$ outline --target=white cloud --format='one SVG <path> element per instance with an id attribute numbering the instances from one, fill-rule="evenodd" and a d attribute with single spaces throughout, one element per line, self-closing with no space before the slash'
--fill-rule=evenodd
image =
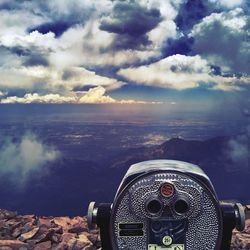
<path id="1" fill-rule="evenodd" d="M 245 133 L 236 136 L 231 138 L 227 146 L 226 153 L 229 158 L 232 162 L 232 164 L 228 165 L 227 166 L 228 170 L 231 171 L 239 171 L 238 165 L 239 166 L 241 171 L 243 170 L 249 172 L 250 156 L 250 143 L 249 145 L 250 138 L 250 120 L 248 120 L 248 123 L 245 129 Z"/>
<path id="2" fill-rule="evenodd" d="M 106 90 L 101 85 L 96 87 L 92 88 L 87 91 L 69 92 L 63 95 L 57 94 L 51 94 L 41 95 L 37 93 L 28 93 L 23 96 L 25 97 L 9 96 L 0 100 L 0 103 L 4 104 L 17 103 L 22 103 L 26 104 L 35 103 L 56 103 L 60 104 L 63 103 L 92 104 L 110 103 L 127 104 L 160 104 L 160 102 L 150 102 L 130 100 L 117 100 L 105 94 Z"/>
<path id="3" fill-rule="evenodd" d="M 147 3 L 150 7 L 159 8 L 161 15 L 163 18 L 162 22 L 155 28 L 151 31 L 148 33 L 149 39 L 153 42 L 152 47 L 156 50 L 161 48 L 163 44 L 167 39 L 172 38 L 176 38 L 178 33 L 176 24 L 175 23 L 175 19 L 178 13 L 178 11 L 180 4 L 184 1 L 176 1 L 175 0 L 174 5 L 172 1 L 150 0 L 151 1 L 147 1 Z"/>
<path id="4" fill-rule="evenodd" d="M 54 148 L 43 143 L 38 139 L 36 135 L 31 133 L 27 133 L 22 138 L 21 136 L 20 141 L 14 143 L 10 139 L 6 141 L 1 148 L 0 153 L 0 175 L 8 175 L 16 184 L 23 185 L 28 179 L 30 174 L 38 171 L 40 175 L 44 174 L 46 169 L 43 168 L 49 163 L 55 161 L 61 154 Z"/>
<path id="5" fill-rule="evenodd" d="M 209 68 L 205 60 L 201 59 L 199 56 L 189 57 L 182 55 L 175 55 L 170 57 L 163 59 L 155 63 L 145 66 L 141 66 L 137 68 L 130 68 L 122 69 L 117 73 L 120 75 L 131 81 L 133 81 L 142 84 L 170 88 L 180 89 L 193 88 L 197 86 L 199 81 L 203 80 L 205 81 L 208 76 Z"/>
<path id="6" fill-rule="evenodd" d="M 174 38 L 177 34 L 176 26 L 174 20 L 178 12 L 177 9 L 180 3 L 174 5 L 169 1 L 164 1 L 154 0 L 146 1 L 142 0 L 139 4 L 152 8 L 160 9 L 161 13 L 163 19 L 161 23 L 148 33 L 149 39 L 152 43 L 143 50 L 129 49 L 125 49 L 118 51 L 113 51 L 111 46 L 116 36 L 113 34 L 99 29 L 100 23 L 103 17 L 109 15 L 114 4 L 110 1 L 95 1 L 91 2 L 85 1 L 74 1 L 74 5 L 69 1 L 50 1 L 42 6 L 41 4 L 30 2 L 25 4 L 25 12 L 29 11 L 30 15 L 34 15 L 33 9 L 35 8 L 38 17 L 40 16 L 39 22 L 32 22 L 33 27 L 40 22 L 53 22 L 53 19 L 62 19 L 70 17 L 75 18 L 80 9 L 88 15 L 89 17 L 81 21 L 85 24 L 79 23 L 74 25 L 63 34 L 60 38 L 56 39 L 53 33 L 42 34 L 36 31 L 30 34 L 26 34 L 26 30 L 32 24 L 26 23 L 21 28 L 18 20 L 12 22 L 24 32 L 16 32 L 18 33 L 5 31 L 0 38 L 0 44 L 9 48 L 19 46 L 26 48 L 30 48 L 34 47 L 43 51 L 49 59 L 50 63 L 54 66 L 62 68 L 81 65 L 115 65 L 132 64 L 138 62 L 148 61 L 150 58 L 160 56 L 161 47 L 167 38 Z M 24 10 L 20 10 L 21 14 Z M 42 9 L 47 8 L 46 11 Z M 79 18 L 84 19 L 84 17 Z"/>
<path id="7" fill-rule="evenodd" d="M 87 66 L 93 65 L 94 66 L 118 66 L 126 64 L 132 64 L 140 62 L 147 61 L 151 58 L 160 56 L 160 46 L 159 42 L 161 37 L 167 32 L 174 35 L 176 31 L 172 31 L 174 25 L 171 21 L 169 26 L 164 27 L 165 31 L 156 29 L 157 30 L 152 30 L 158 37 L 153 37 L 150 35 L 156 42 L 143 50 L 134 50 L 130 49 L 118 50 L 112 50 L 111 47 L 116 35 L 99 29 L 100 24 L 100 20 L 89 20 L 84 27 L 78 26 L 72 28 L 66 31 L 58 41 L 58 49 L 50 53 L 49 58 L 52 65 L 62 68 L 79 65 L 79 64 Z M 165 35 L 162 41 L 165 41 Z M 156 34 L 158 31 L 159 36 Z"/>
<path id="8" fill-rule="evenodd" d="M 1 100 L 2 105 L 3 104 L 18 103 L 27 103 L 25 104 L 34 103 L 71 103 L 75 101 L 75 98 L 73 97 L 67 96 L 69 97 L 62 96 L 58 94 L 52 94 L 40 95 L 36 93 L 32 94 L 33 93 L 26 93 L 24 97 L 10 96 L 6 97 L 6 98 Z"/>
<path id="9" fill-rule="evenodd" d="M 216 5 L 221 7 L 225 7 L 229 9 L 241 6 L 247 1 L 244 0 L 208 0 L 214 4 L 216 4 Z"/>
<path id="10" fill-rule="evenodd" d="M 185 89 L 198 87 L 203 84 L 205 87 L 207 83 L 211 83 L 207 88 L 227 91 L 234 90 L 239 90 L 241 89 L 238 85 L 248 84 L 250 79 L 246 77 L 243 77 L 239 79 L 235 76 L 231 77 L 226 77 L 213 75 L 213 73 L 209 66 L 207 61 L 203 59 L 199 56 L 195 56 L 173 55 L 157 62 L 146 66 L 142 66 L 135 68 L 127 68 L 119 70 L 118 74 L 133 82 L 140 84 L 176 89 L 180 90 Z"/>
<path id="11" fill-rule="evenodd" d="M 78 102 L 81 103 L 112 103 L 117 102 L 114 99 L 109 96 L 105 96 L 105 89 L 103 87 L 99 86 L 91 89 L 85 93 L 80 97 L 79 96 Z"/>
<path id="12" fill-rule="evenodd" d="M 150 10 L 154 8 L 159 10 L 161 14 L 160 22 L 145 35 L 151 43 L 131 49 L 122 49 L 118 50 L 112 47 L 114 42 L 117 37 L 115 33 L 105 31 L 100 29 L 100 25 L 105 18 L 112 18 L 111 12 L 114 11 L 115 1 L 103 0 L 88 1 L 82 0 L 64 1 L 55 0 L 51 1 L 14 1 L 10 4 L 16 7 L 11 10 L 0 10 L 1 19 L 0 26 L 0 43 L 1 47 L 0 70 L 0 90 L 4 91 L 10 89 L 25 89 L 27 93 L 42 93 L 57 94 L 64 97 L 76 87 L 82 87 L 87 85 L 98 86 L 104 86 L 108 90 L 121 87 L 124 83 L 113 78 L 101 76 L 94 72 L 96 67 L 126 67 L 130 65 L 147 63 L 160 57 L 162 48 L 168 38 L 174 39 L 181 36 L 181 32 L 176 26 L 175 21 L 180 5 L 186 2 L 185 0 L 174 1 L 170 0 L 142 0 L 137 2 L 144 8 Z M 227 12 L 211 14 L 194 27 L 190 35 L 195 38 L 194 51 L 202 57 L 183 57 L 179 60 L 177 55 L 154 64 L 133 68 L 120 69 L 119 74 L 125 77 L 129 80 L 144 84 L 181 89 L 197 87 L 202 82 L 217 82 L 213 89 L 240 89 L 234 85 L 234 77 L 226 79 L 218 76 L 212 76 L 208 64 L 215 64 L 222 67 L 222 72 L 249 73 L 249 43 L 247 39 L 247 32 L 248 19 L 243 10 L 238 8 Z M 29 29 L 44 24 L 58 25 L 62 20 L 70 27 L 59 37 L 52 32 L 43 34 L 36 31 L 28 33 Z M 244 3 L 244 0 L 235 0 L 229 1 L 221 0 L 216 4 L 234 7 Z M 178 67 L 186 67 L 190 63 L 191 71 L 178 71 Z M 204 71 L 198 72 L 194 61 L 196 61 Z M 31 64 L 36 60 L 41 59 L 40 64 Z M 245 80 L 240 79 L 244 85 Z"/>
<path id="13" fill-rule="evenodd" d="M 245 74 L 250 72 L 249 64 L 250 52 L 250 47 L 248 39 L 249 33 L 249 25 L 250 21 L 248 16 L 244 15 L 244 11 L 239 8 L 226 12 L 214 13 L 209 16 L 204 18 L 199 24 L 195 25 L 190 35 L 195 38 L 194 47 L 195 52 L 199 53 L 208 60 L 211 64 L 215 64 L 221 66 L 223 71 L 226 72 L 241 73 Z"/>
<path id="14" fill-rule="evenodd" d="M 33 11 L 16 9 L 11 11 L 7 10 L 0 10 L 1 21 L 0 24 L 0 36 L 8 34 L 11 35 L 24 35 L 25 37 L 26 31 L 26 30 L 31 24 L 35 26 L 47 21 L 48 21 L 48 19 L 41 15 L 35 15 Z"/>
<path id="15" fill-rule="evenodd" d="M 51 94 L 41 95 L 37 93 L 28 93 L 23 97 L 12 96 L 6 97 L 7 98 L 1 100 L 1 103 L 7 104 L 5 103 L 112 103 L 116 101 L 109 96 L 105 96 L 105 90 L 103 87 L 99 86 L 86 91 L 78 92 L 71 92 L 66 95 L 55 94 Z"/>
<path id="16" fill-rule="evenodd" d="M 176 26 L 173 20 L 178 13 L 169 2 L 161 3 L 162 7 L 165 11 L 161 10 L 164 18 L 159 25 L 148 34 L 152 44 L 143 50 L 126 49 L 118 51 L 113 51 L 111 47 L 115 38 L 114 34 L 99 29 L 102 17 L 107 15 L 111 12 L 112 4 L 110 1 L 105 1 L 107 5 L 98 1 L 94 1 L 93 4 L 87 3 L 83 4 L 81 0 L 77 5 L 83 5 L 88 11 L 92 8 L 92 15 L 85 21 L 84 25 L 80 24 L 74 25 L 62 34 L 62 36 L 56 39 L 54 33 L 50 32 L 46 34 L 42 34 L 36 31 L 26 35 L 26 31 L 30 24 L 30 22 L 21 27 L 17 21 L 12 22 L 23 32 L 10 32 L 6 29 L 0 37 L 0 44 L 8 48 L 12 48 L 19 47 L 23 49 L 30 49 L 30 53 L 38 51 L 48 58 L 51 65 L 58 68 L 64 68 L 81 65 L 97 65 L 101 66 L 106 65 L 115 65 L 132 64 L 138 62 L 148 61 L 150 58 L 160 56 L 160 50 L 163 42 L 168 38 L 176 36 Z M 67 1 L 62 3 L 58 1 L 54 1 L 47 6 L 50 10 L 50 14 L 46 13 L 44 22 L 49 22 L 53 17 L 51 13 L 55 15 L 59 15 L 58 8 L 63 10 L 61 14 L 70 15 L 68 12 L 72 11 L 72 4 Z M 151 1 L 151 7 L 160 7 L 155 5 L 159 5 L 158 1 Z M 27 8 L 31 8 L 32 4 L 30 3 Z"/>
<path id="17" fill-rule="evenodd" d="M 8 66 L 0 68 L 1 79 L 0 80 L 0 89 L 3 88 L 13 89 L 16 88 L 25 88 L 28 93 L 29 90 L 33 90 L 37 89 L 47 91 L 59 91 L 62 87 L 66 90 L 71 91 L 75 87 L 82 87 L 91 85 L 94 86 L 99 86 L 99 85 L 107 87 L 107 89 L 111 89 L 118 88 L 125 84 L 115 79 L 98 75 L 94 71 L 90 71 L 81 67 L 69 67 L 66 69 L 62 69 L 53 67 L 49 67 L 39 66 L 28 67 L 17 65 L 14 67 Z"/>
<path id="18" fill-rule="evenodd" d="M 25 89 L 27 93 L 32 92 L 50 92 L 54 93 L 59 89 L 63 88 L 70 92 L 74 87 L 79 87 L 89 85 L 97 86 L 102 85 L 108 90 L 120 87 L 125 84 L 113 78 L 101 76 L 94 72 L 83 68 L 84 67 L 89 68 L 97 66 L 118 66 L 146 62 L 161 55 L 161 47 L 167 38 L 173 38 L 177 36 L 176 26 L 174 20 L 178 12 L 180 1 L 176 2 L 174 7 L 171 1 L 150 0 L 150 1 L 141 0 L 140 4 L 150 9 L 155 8 L 160 9 L 162 20 L 156 27 L 147 34 L 152 44 L 147 46 L 142 50 L 132 49 L 112 50 L 112 44 L 115 38 L 115 34 L 100 29 L 100 24 L 103 18 L 109 16 L 115 4 L 114 2 L 106 0 L 84 1 L 56 1 L 41 2 L 37 1 L 13 2 L 12 5 L 15 6 L 12 11 L 6 10 L 1 11 L 3 21 L 0 25 L 0 45 L 7 49 L 2 54 L 0 70 L 1 77 L 0 82 L 0 89 Z M 50 32 L 43 34 L 37 31 L 27 33 L 27 29 L 46 23 L 55 23 L 63 19 L 66 22 L 72 22 L 69 29 L 64 32 L 59 38 L 54 33 Z M 32 60 L 33 56 L 37 60 L 42 59 L 44 64 L 40 65 L 25 64 L 29 58 Z M 71 72 L 71 77 L 63 79 L 64 71 Z"/>
<path id="19" fill-rule="evenodd" d="M 51 32 L 45 33 L 47 34 L 42 34 L 37 31 L 34 31 L 30 33 L 25 35 L 12 34 L 8 34 L 4 35 L 1 36 L 0 45 L 4 46 L 7 48 L 20 47 L 28 49 L 34 49 L 34 47 L 41 50 L 45 50 L 48 52 L 51 50 L 56 49 L 56 43 L 55 34 Z"/>

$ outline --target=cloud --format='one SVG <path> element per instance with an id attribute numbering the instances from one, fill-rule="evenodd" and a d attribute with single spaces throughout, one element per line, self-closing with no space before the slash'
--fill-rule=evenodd
<path id="1" fill-rule="evenodd" d="M 66 96 L 62 96 L 58 94 L 52 94 L 40 95 L 37 93 L 28 93 L 24 95 L 24 97 L 11 96 L 5 97 L 7 98 L 1 100 L 2 105 L 3 104 L 18 103 L 23 103 L 27 104 L 34 103 L 71 103 L 75 102 L 75 98 L 74 97 Z"/>
<path id="2" fill-rule="evenodd" d="M 249 139 L 249 135 L 240 135 L 242 136 L 237 136 L 236 138 L 229 141 L 229 146 L 228 144 L 229 150 L 229 155 L 234 164 L 243 166 L 242 167 L 242 168 L 246 168 L 249 164 L 250 160 L 249 155 L 250 150 Z"/>
<path id="3" fill-rule="evenodd" d="M 232 171 L 239 170 L 239 166 L 241 171 L 243 170 L 248 171 L 249 171 L 250 161 L 250 123 L 249 123 L 244 134 L 239 135 L 231 139 L 228 144 L 227 147 L 226 153 L 232 163 L 228 166 L 228 170 Z"/>
<path id="4" fill-rule="evenodd" d="M 250 20 L 249 16 L 245 15 L 243 10 L 239 8 L 226 12 L 218 13 L 214 13 L 204 18 L 200 23 L 195 25 L 190 35 L 194 38 L 193 50 L 197 53 L 206 58 L 212 64 L 219 65 L 224 72 L 231 72 L 239 74 L 249 74 L 250 72 L 249 66 L 250 62 L 249 35 Z"/>
<path id="5" fill-rule="evenodd" d="M 72 92 L 74 91 L 69 92 L 64 95 L 56 94 L 51 94 L 41 95 L 37 93 L 28 93 L 21 97 L 14 96 L 10 96 L 0 99 L 0 103 L 4 104 L 17 103 L 29 104 L 32 103 L 55 103 L 60 104 L 65 103 L 88 104 L 114 103 L 123 104 L 160 104 L 160 102 L 149 102 L 134 100 L 128 99 L 130 100 L 117 100 L 105 94 L 106 90 L 101 86 L 96 86 L 98 87 L 91 88 L 87 91 L 80 91 Z"/>
<path id="6" fill-rule="evenodd" d="M 113 33 L 117 34 L 117 36 L 113 42 L 112 47 L 116 49 L 130 49 L 141 48 L 150 44 L 147 33 L 156 27 L 162 20 L 161 15 L 159 10 L 155 8 L 149 9 L 143 6 L 136 2 L 123 2 L 117 1 L 113 8 L 113 12 L 110 16 L 103 18 L 100 25 L 100 29 Z"/>
<path id="7" fill-rule="evenodd" d="M 193 26 L 203 18 L 209 14 L 211 14 L 213 10 L 212 6 L 213 5 L 208 2 L 210 1 L 196 0 L 187 0 L 182 3 L 178 12 L 178 14 L 175 20 L 178 27 L 180 29 L 183 31 L 186 31 L 193 27 Z"/>
<path id="8" fill-rule="evenodd" d="M 16 47 L 24 50 L 24 51 L 30 48 L 34 48 L 41 49 L 49 51 L 50 50 L 55 49 L 56 43 L 55 37 L 54 33 L 50 32 L 45 34 L 39 33 L 38 31 L 34 31 L 24 36 L 22 35 L 15 35 L 13 34 L 9 35 L 7 34 L 2 36 L 1 39 L 0 44 L 5 47 L 10 48 L 16 48 Z"/>
<path id="9" fill-rule="evenodd" d="M 57 50 L 50 52 L 50 64 L 63 67 L 75 65 L 82 65 L 86 67 L 95 66 L 115 66 L 128 65 L 146 62 L 161 56 L 161 47 L 165 40 L 176 36 L 176 26 L 173 20 L 177 14 L 176 8 L 168 1 L 160 1 L 156 0 L 144 1 L 131 1 L 115 1 L 111 7 L 113 8 L 105 9 L 100 14 L 100 7 L 97 7 L 97 13 L 90 18 L 83 26 L 79 25 L 73 26 L 63 33 L 61 37 L 57 40 L 60 45 Z"/>
<path id="10" fill-rule="evenodd" d="M 0 155 L 0 176 L 6 176 L 15 182 L 15 184 L 23 186 L 29 178 L 31 174 L 35 173 L 40 176 L 44 174 L 47 164 L 53 162 L 59 158 L 60 154 L 54 147 L 46 145 L 38 139 L 36 135 L 32 133 L 27 133 L 15 141 L 11 138 L 6 139 L 5 143 L 1 146 Z"/>
<path id="11" fill-rule="evenodd" d="M 184 55 L 188 55 L 192 51 L 192 47 L 194 40 L 192 37 L 188 37 L 183 35 L 183 36 L 180 37 L 176 39 L 168 39 L 165 44 L 162 48 L 162 53 L 164 57 L 165 57 L 178 54 Z"/>
<path id="12" fill-rule="evenodd" d="M 24 97 L 10 96 L 6 97 L 6 98 L 1 100 L 1 103 L 5 104 L 10 103 L 64 103 L 113 103 L 116 101 L 112 98 L 103 94 L 105 94 L 105 90 L 103 87 L 99 86 L 98 87 L 92 88 L 87 91 L 77 92 L 71 92 L 67 94 L 69 95 L 51 94 L 41 95 L 37 93 L 27 93 Z"/>
<path id="13" fill-rule="evenodd" d="M 200 87 L 201 83 L 214 89 L 227 90 L 234 90 L 243 89 L 248 78 L 249 70 L 249 48 L 248 37 L 249 23 L 246 10 L 234 8 L 238 6 L 244 7 L 247 3 L 239 0 L 230 1 L 232 6 L 225 0 L 216 1 L 166 0 L 126 0 L 120 1 L 102 0 L 88 1 L 84 0 L 22 1 L 9 1 L 1 0 L 0 5 L 1 22 L 0 27 L 0 91 L 10 93 L 18 98 L 24 98 L 24 92 L 31 95 L 35 94 L 39 96 L 56 95 L 71 99 L 75 88 L 82 89 L 86 86 L 104 86 L 108 91 L 126 84 L 122 79 L 126 79 L 141 84 L 182 89 Z M 202 62 L 206 61 L 207 72 L 175 72 L 175 62 L 170 70 L 162 70 L 158 77 L 153 65 L 157 68 L 158 62 L 172 60 L 176 54 L 183 54 L 187 56 L 199 56 Z M 149 69 L 149 79 L 142 79 L 146 76 L 138 76 L 138 71 L 145 73 L 145 69 Z M 166 72 L 170 80 L 163 78 Z M 216 78 L 214 70 L 218 68 Z M 187 76 L 187 82 L 183 81 Z M 128 75 L 128 72 L 135 75 Z"/>
<path id="14" fill-rule="evenodd" d="M 57 93 L 59 94 L 63 91 L 70 91 L 77 87 L 90 86 L 88 85 L 97 86 L 105 86 L 109 89 L 117 88 L 125 84 L 124 83 L 113 78 L 98 75 L 94 71 L 90 71 L 82 67 L 68 67 L 65 69 L 59 69 L 54 67 L 38 66 L 24 66 L 17 63 L 14 68 L 12 65 L 7 65 L 4 67 L 0 68 L 0 72 L 1 76 L 0 81 L 0 89 L 10 90 L 13 89 L 23 89 L 28 92 L 49 93 Z"/>
<path id="15" fill-rule="evenodd" d="M 169 1 L 164 2 L 156 0 L 134 2 L 132 1 L 114 2 L 106 0 L 102 1 L 55 1 L 15 1 L 9 2 L 3 1 L 1 10 L 4 20 L 0 35 L 0 48 L 9 52 L 1 53 L 4 64 L 0 68 L 0 89 L 25 89 L 29 92 L 49 89 L 53 92 L 57 91 L 55 86 L 63 86 L 66 90 L 75 85 L 85 85 L 83 78 L 77 83 L 72 83 L 72 77 L 69 82 L 64 78 L 60 79 L 61 71 L 69 71 L 78 67 L 90 68 L 94 71 L 95 67 L 102 67 L 128 65 L 150 61 L 153 58 L 159 57 L 161 53 L 161 45 L 167 38 L 176 36 L 176 27 L 173 20 L 177 14 L 176 6 L 172 5 Z M 117 86 L 124 85 L 113 79 L 109 79 L 102 77 L 103 81 L 110 82 L 104 85 Z M 95 72 L 96 86 L 101 85 L 97 72 Z M 114 50 L 114 44 L 121 47 L 119 51 Z M 17 15 L 23 22 L 16 19 Z M 91 85 L 94 80 L 86 84 Z M 141 18 L 138 23 L 138 14 Z M 143 49 L 139 47 L 143 44 Z"/>
<path id="16" fill-rule="evenodd" d="M 44 17 L 44 15 L 36 15 L 33 10 L 32 12 L 24 6 L 24 9 L 19 8 L 7 9 L 0 9 L 1 20 L 0 25 L 0 36 L 8 34 L 11 35 L 11 34 L 16 35 L 25 35 L 27 27 L 32 23 L 34 25 L 38 25 L 47 20 L 49 20 Z"/>
<path id="17" fill-rule="evenodd" d="M 229 0 L 231 1 L 225 0 L 208 0 L 212 3 L 220 7 L 225 7 L 223 8 L 231 9 L 237 7 L 239 7 L 245 4 L 246 0 Z"/>
<path id="18" fill-rule="evenodd" d="M 249 172 L 250 170 L 250 116 L 250 102 L 249 98 L 244 100 L 241 104 L 242 114 L 246 119 L 246 124 L 243 131 L 237 135 L 232 137 L 229 141 L 226 148 L 225 153 L 229 160 L 230 160 L 228 166 L 227 164 L 227 169 L 230 171 L 244 171 Z"/>
<path id="19" fill-rule="evenodd" d="M 107 9 L 111 2 L 103 0 L 104 1 L 94 0 L 96 1 L 75 0 L 57 1 L 59 0 L 47 1 L 40 0 L 34 1 L 23 1 L 14 0 L 10 1 L 2 1 L 0 8 L 3 12 L 14 13 L 28 13 L 30 21 L 26 23 L 24 22 L 25 26 L 20 25 L 25 31 L 27 30 L 28 32 L 37 30 L 41 33 L 45 33 L 52 32 L 58 36 L 72 26 L 77 25 L 83 25 L 91 16 L 91 14 L 97 10 L 97 6 L 102 8 L 99 10 L 103 11 Z M 34 22 L 34 18 L 40 17 L 39 22 Z M 22 19 L 23 22 L 27 19 Z M 16 22 L 16 26 L 18 26 Z"/>
<path id="20" fill-rule="evenodd" d="M 49 66 L 49 54 L 57 48 L 57 42 L 55 38 L 55 34 L 51 32 L 44 34 L 42 34 L 37 31 L 34 31 L 26 35 L 10 34 L 2 35 L 0 39 L 0 44 L 3 48 L 8 49 L 11 53 L 16 54 L 19 58 L 20 63 L 24 66 L 38 66 L 40 65 L 45 66 Z"/>
<path id="21" fill-rule="evenodd" d="M 230 77 L 225 77 L 218 75 L 214 75 L 212 69 L 209 65 L 207 61 L 198 56 L 173 55 L 150 65 L 130 68 L 126 68 L 119 70 L 118 74 L 123 77 L 138 84 L 142 84 L 151 86 L 155 86 L 167 88 L 171 88 L 180 90 L 185 89 L 200 87 L 202 86 L 209 89 L 228 91 L 236 90 L 240 90 L 248 85 L 250 81 L 249 77 L 238 78 L 234 76 Z"/>

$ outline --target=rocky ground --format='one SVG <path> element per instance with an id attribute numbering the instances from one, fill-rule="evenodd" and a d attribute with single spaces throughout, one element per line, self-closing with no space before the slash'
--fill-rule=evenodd
<path id="1" fill-rule="evenodd" d="M 16 213 L 3 210 L 0 210 L 0 250 L 27 250 L 31 249 L 40 250 L 52 249 L 55 250 L 76 250 L 80 249 L 89 250 L 100 249 L 101 244 L 100 243 L 99 234 L 97 230 L 89 231 L 87 228 L 87 222 L 85 217 L 76 217 L 72 218 L 66 217 L 38 217 L 34 215 L 17 215 Z"/>
<path id="2" fill-rule="evenodd" d="M 34 215 L 19 215 L 16 213 L 0 209 L 0 250 L 30 250 L 28 249 L 43 250 L 49 249 L 56 250 L 90 250 L 101 249 L 101 244 L 98 230 L 89 231 L 87 227 L 87 222 L 85 217 L 76 217 L 72 218 L 66 217 L 38 217 Z M 233 231 L 232 247 L 233 250 L 239 249 L 250 250 L 250 218 L 247 219 L 245 231 L 241 232 Z"/>
<path id="3" fill-rule="evenodd" d="M 246 222 L 246 227 L 244 231 L 243 232 L 239 232 L 235 230 L 233 233 L 231 248 L 233 250 L 240 250 L 238 249 L 250 250 L 250 220 L 249 218 Z"/>
<path id="4" fill-rule="evenodd" d="M 246 215 L 246 224 L 245 229 L 243 232 L 239 232 L 235 230 L 233 233 L 231 248 L 233 250 L 243 249 L 246 250 L 250 250 L 250 205 L 249 205 L 245 207 Z"/>

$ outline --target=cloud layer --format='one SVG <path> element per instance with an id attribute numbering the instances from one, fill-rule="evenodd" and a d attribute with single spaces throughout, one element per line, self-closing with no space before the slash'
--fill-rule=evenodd
<path id="1" fill-rule="evenodd" d="M 249 29 L 250 25 L 249 6 L 245 0 L 221 1 L 162 0 L 124 0 L 64 1 L 56 0 L 20 1 L 14 0 L 10 1 L 0 0 L 0 14 L 1 18 L 0 27 L 0 92 L 7 94 L 4 100 L 39 99 L 50 100 L 55 103 L 57 99 L 65 99 L 61 102 L 75 102 L 78 89 L 90 86 L 94 88 L 100 86 L 109 92 L 107 96 L 103 94 L 102 101 L 97 97 L 96 102 L 105 102 L 114 99 L 111 92 L 126 85 L 148 85 L 156 88 L 161 87 L 179 90 L 202 88 L 210 90 L 242 91 L 249 90 Z M 92 101 L 85 96 L 81 102 Z"/>
<path id="2" fill-rule="evenodd" d="M 68 93 L 64 95 L 60 94 L 47 94 L 43 95 L 36 93 L 28 93 L 21 97 L 13 96 L 3 97 L 0 101 L 0 103 L 5 104 L 13 104 L 17 103 L 22 104 L 28 104 L 35 103 L 46 104 L 50 103 L 57 104 L 67 103 L 78 104 L 115 104 L 113 103 L 122 104 L 161 104 L 161 102 L 154 102 L 134 100 L 129 99 L 123 100 L 117 100 L 105 94 L 106 90 L 101 86 L 91 88 L 87 91 L 77 91 Z M 0 97 L 1 98 L 1 94 Z"/>
<path id="3" fill-rule="evenodd" d="M 130 80 L 139 84 L 150 85 L 167 88 L 183 90 L 181 89 L 189 89 L 204 86 L 211 89 L 230 90 L 240 90 L 239 84 L 247 84 L 250 80 L 250 78 L 246 78 L 226 77 L 215 75 L 214 74 L 207 61 L 199 56 L 191 56 L 179 55 L 177 54 L 163 59 L 155 63 L 149 65 L 132 68 L 121 69 L 118 74 Z"/>

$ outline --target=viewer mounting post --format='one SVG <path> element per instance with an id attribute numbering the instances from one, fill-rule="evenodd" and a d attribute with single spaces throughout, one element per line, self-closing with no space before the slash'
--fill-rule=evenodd
<path id="1" fill-rule="evenodd" d="M 122 181 L 115 196 L 113 204 L 102 203 L 98 206 L 93 202 L 90 203 L 88 213 L 88 222 L 90 229 L 97 225 L 100 229 L 103 250 L 195 250 L 202 250 L 206 249 L 215 250 L 229 250 L 232 236 L 232 229 L 244 230 L 245 224 L 245 213 L 242 205 L 238 203 L 223 202 L 218 200 L 215 190 L 209 178 L 198 166 L 184 162 L 167 160 L 153 160 L 139 163 L 132 165 L 127 172 Z"/>

